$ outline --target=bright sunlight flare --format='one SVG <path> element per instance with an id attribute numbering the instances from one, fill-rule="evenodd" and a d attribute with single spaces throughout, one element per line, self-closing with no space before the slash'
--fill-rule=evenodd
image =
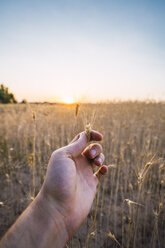
<path id="1" fill-rule="evenodd" d="M 74 103 L 74 98 L 71 96 L 66 96 L 62 98 L 62 102 L 66 104 L 70 104 Z"/>

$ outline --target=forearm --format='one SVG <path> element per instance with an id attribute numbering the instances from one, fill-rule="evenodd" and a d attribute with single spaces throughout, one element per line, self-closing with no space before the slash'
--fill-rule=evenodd
<path id="1" fill-rule="evenodd" d="M 51 209 L 51 206 L 46 204 L 45 200 L 40 193 L 23 213 L 16 222 L 9 230 L 3 238 L 0 243 L 0 248 L 7 248 L 11 247 L 20 248 L 24 247 L 25 248 L 53 248 L 51 247 L 61 248 L 65 245 L 68 240 L 68 235 L 63 218 L 60 214 L 55 208 Z"/>

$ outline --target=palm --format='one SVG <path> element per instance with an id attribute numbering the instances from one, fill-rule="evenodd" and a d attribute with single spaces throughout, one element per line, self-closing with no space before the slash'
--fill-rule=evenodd
<path id="1" fill-rule="evenodd" d="M 58 204 L 59 208 L 63 210 L 63 212 L 68 213 L 69 221 L 73 227 L 73 221 L 76 228 L 83 221 L 89 212 L 93 201 L 96 190 L 96 179 L 93 174 L 92 168 L 90 163 L 84 155 L 80 155 L 74 160 L 64 155 L 59 159 L 55 159 L 54 161 L 50 161 L 50 163 L 47 175 L 49 191 Z"/>

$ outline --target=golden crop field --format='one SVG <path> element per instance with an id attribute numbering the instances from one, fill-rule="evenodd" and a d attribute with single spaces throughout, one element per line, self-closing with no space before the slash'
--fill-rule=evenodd
<path id="1" fill-rule="evenodd" d="M 69 242 L 66 247 L 73 248 L 111 248 L 115 247 L 130 248 L 148 248 L 165 247 L 165 127 L 165 103 L 161 102 L 157 103 L 151 102 L 113 102 L 115 103 L 85 104 L 79 107 L 75 105 L 70 106 L 65 105 L 31 104 L 0 105 L 0 235 L 2 236 L 26 207 L 34 198 L 38 192 L 43 182 L 47 166 L 51 153 L 56 149 L 68 144 L 77 133 L 83 131 L 87 123 L 91 123 L 93 129 L 100 131 L 104 137 L 102 142 L 103 150 L 105 157 L 105 164 L 109 166 L 109 170 L 108 174 L 101 182 L 98 187 L 98 191 L 90 213 L 88 217 L 79 230 Z"/>

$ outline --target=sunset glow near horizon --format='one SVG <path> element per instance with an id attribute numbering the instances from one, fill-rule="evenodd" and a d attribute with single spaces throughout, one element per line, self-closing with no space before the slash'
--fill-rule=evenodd
<path id="1" fill-rule="evenodd" d="M 5 1 L 0 1 L 0 32 L 1 36 L 0 41 L 0 84 L 2 83 L 15 93 L 16 98 L 20 101 L 24 98 L 30 101 L 59 101 L 69 103 L 76 101 L 101 101 L 115 99 L 148 99 L 165 100 L 165 2 L 160 0 L 156 1 L 148 0 L 125 1 L 89 0 L 79 1 L 71 0 L 51 1 L 53 0 L 44 1 L 32 0 L 26 1 L 14 0 L 16 1 L 7 0 Z"/>

